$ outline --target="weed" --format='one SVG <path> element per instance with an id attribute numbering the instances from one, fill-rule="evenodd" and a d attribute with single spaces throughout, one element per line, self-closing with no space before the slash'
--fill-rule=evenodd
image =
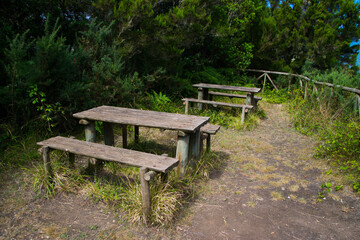
<path id="1" fill-rule="evenodd" d="M 276 201 L 279 200 L 284 200 L 285 199 L 282 194 L 282 193 L 274 191 L 271 192 L 272 199 Z"/>
<path id="2" fill-rule="evenodd" d="M 292 119 L 296 129 L 302 133 L 308 135 L 314 135 L 319 139 L 321 144 L 317 147 L 315 157 L 328 159 L 331 165 L 337 168 L 337 172 L 346 175 L 352 184 L 355 191 L 359 191 L 360 181 L 360 129 L 359 118 L 353 114 L 353 110 L 350 106 L 352 102 L 352 96 L 339 90 L 331 91 L 326 88 L 318 91 L 313 96 L 309 91 L 306 99 L 303 98 L 304 91 L 298 89 L 293 91 L 293 98 L 288 104 Z M 331 74 L 327 73 L 330 77 L 338 76 L 338 74 Z M 333 169 L 326 172 L 326 176 L 332 173 Z M 334 82 L 341 81 L 332 78 Z M 320 78 L 320 75 L 316 77 Z"/>
<path id="3" fill-rule="evenodd" d="M 266 88 L 266 91 L 261 95 L 265 97 L 265 101 L 269 103 L 276 104 L 287 103 L 290 98 L 290 92 L 285 89 L 281 89 L 278 91 L 274 90 L 276 89 L 271 90 L 267 90 Z"/>
<path id="4" fill-rule="evenodd" d="M 45 173 L 45 170 L 43 164 L 38 164 L 28 168 L 24 168 L 25 172 L 30 176 L 31 185 L 33 186 L 34 192 L 39 193 L 44 190 L 45 194 L 45 197 L 49 197 L 53 195 L 56 190 L 62 190 L 68 192 L 75 192 L 79 188 L 79 184 L 81 184 L 85 179 L 83 175 L 81 175 L 79 170 L 72 169 L 67 166 L 68 159 L 64 160 L 64 153 L 57 151 L 52 151 L 50 155 L 51 159 L 52 175 L 48 177 Z"/>

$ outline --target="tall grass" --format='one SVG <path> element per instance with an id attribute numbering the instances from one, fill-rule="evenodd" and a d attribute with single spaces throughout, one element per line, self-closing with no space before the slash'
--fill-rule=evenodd
<path id="1" fill-rule="evenodd" d="M 348 178 L 348 183 L 352 184 L 355 191 L 360 191 L 360 122 L 358 110 L 354 108 L 354 95 L 350 93 L 337 89 L 331 90 L 330 88 L 317 86 L 317 91 L 313 91 L 312 86 L 309 85 L 307 99 L 304 98 L 304 89 L 296 89 L 292 91 L 292 98 L 288 104 L 292 119 L 296 129 L 302 133 L 308 135 L 312 135 L 318 138 L 320 143 L 317 149 L 315 156 L 327 159 L 332 166 L 340 173 L 344 174 Z M 346 72 L 346 74 L 340 74 L 338 69 L 333 72 L 329 71 L 323 74 L 317 73 L 315 77 L 317 81 L 329 82 L 346 86 L 354 86 L 354 76 Z"/>

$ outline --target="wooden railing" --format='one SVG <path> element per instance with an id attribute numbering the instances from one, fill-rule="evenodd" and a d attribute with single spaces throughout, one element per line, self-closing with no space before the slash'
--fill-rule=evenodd
<path id="1" fill-rule="evenodd" d="M 315 81 L 311 79 L 308 77 L 302 75 L 283 72 L 271 71 L 266 70 L 246 69 L 246 71 L 252 72 L 256 72 L 263 73 L 256 79 L 264 78 L 263 85 L 263 92 L 265 88 L 266 81 L 269 80 L 276 90 L 277 91 L 279 90 L 278 89 L 274 82 L 270 77 L 269 74 L 284 75 L 286 76 L 299 78 L 301 89 L 303 86 L 303 80 L 306 80 L 305 84 L 304 97 L 306 98 L 307 96 L 308 82 L 312 82 L 314 85 L 313 91 L 318 92 L 316 85 L 321 85 L 326 86 L 332 88 L 333 92 L 334 88 L 338 88 L 345 91 L 350 92 L 355 94 L 355 109 L 359 111 L 359 115 L 360 113 L 360 90 L 358 89 L 343 86 L 339 85 L 335 85 L 330 83 L 324 82 Z M 289 89 L 291 84 L 291 79 L 289 79 Z"/>

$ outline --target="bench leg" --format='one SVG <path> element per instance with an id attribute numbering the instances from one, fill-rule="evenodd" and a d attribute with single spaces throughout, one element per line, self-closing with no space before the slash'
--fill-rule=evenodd
<path id="1" fill-rule="evenodd" d="M 177 175 L 179 178 L 183 178 L 185 174 L 185 172 L 189 157 L 189 145 L 190 137 L 187 133 L 179 131 L 178 136 L 177 144 L 176 157 L 179 161 L 179 164 L 177 168 Z"/>
<path id="2" fill-rule="evenodd" d="M 145 224 L 148 225 L 150 222 L 151 204 L 150 197 L 150 193 L 149 182 L 145 180 L 145 174 L 147 173 L 148 169 L 144 167 L 141 167 L 139 171 L 140 171 L 140 177 L 142 196 L 142 206 L 144 217 Z"/>
<path id="3" fill-rule="evenodd" d="M 198 98 L 199 100 L 203 100 L 204 98 L 204 92 L 203 88 L 198 88 Z M 202 103 L 198 103 L 197 106 L 199 110 L 202 110 Z"/>
<path id="4" fill-rule="evenodd" d="M 205 134 L 201 133 L 200 146 L 200 155 L 201 157 L 204 145 L 204 135 Z"/>
<path id="5" fill-rule="evenodd" d="M 122 132 L 123 144 L 123 148 L 127 148 L 127 125 L 122 125 Z"/>
<path id="6" fill-rule="evenodd" d="M 211 136 L 209 133 L 206 138 L 206 151 L 207 153 L 210 152 L 210 147 L 211 149 L 210 145 L 211 147 Z"/>
<path id="7" fill-rule="evenodd" d="M 134 135 L 135 143 L 138 143 L 139 141 L 139 126 L 134 126 Z"/>
<path id="8" fill-rule="evenodd" d="M 189 101 L 186 100 L 185 103 L 185 113 L 187 116 L 189 109 Z"/>
<path id="9" fill-rule="evenodd" d="M 45 146 L 43 147 L 42 148 L 42 153 L 44 164 L 45 173 L 46 179 L 47 177 L 50 181 L 52 176 L 52 171 L 50 161 L 50 148 L 46 146 Z"/>
<path id="10" fill-rule="evenodd" d="M 244 106 L 242 109 L 241 120 L 241 124 L 244 124 L 245 116 L 245 112 L 246 110 Z"/>

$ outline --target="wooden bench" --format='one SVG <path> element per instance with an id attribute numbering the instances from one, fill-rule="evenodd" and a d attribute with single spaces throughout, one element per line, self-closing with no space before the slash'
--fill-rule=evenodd
<path id="1" fill-rule="evenodd" d="M 45 167 L 45 171 L 48 177 L 50 177 L 52 173 L 51 172 L 50 157 L 49 153 L 51 149 L 61 150 L 69 153 L 70 164 L 74 165 L 74 155 L 80 155 L 94 158 L 106 161 L 116 162 L 140 168 L 140 176 L 142 195 L 143 208 L 145 219 L 145 224 L 149 223 L 150 211 L 150 191 L 148 182 L 152 177 L 156 175 L 156 172 L 166 173 L 179 164 L 179 160 L 165 156 L 161 156 L 142 152 L 95 143 L 83 141 L 64 137 L 58 136 L 36 143 L 42 147 L 42 153 Z"/>
<path id="2" fill-rule="evenodd" d="M 206 139 L 206 152 L 209 152 L 210 150 L 211 139 L 210 138 L 211 135 L 215 135 L 219 130 L 220 128 L 221 127 L 217 125 L 207 124 L 206 125 L 200 128 L 200 129 L 202 140 Z M 203 148 L 201 145 L 201 149 Z M 204 143 L 202 142 L 201 142 L 202 144 Z"/>
<path id="3" fill-rule="evenodd" d="M 221 96 L 233 98 L 242 98 L 246 99 L 247 97 L 247 95 L 232 94 L 228 93 L 220 92 L 209 91 L 208 93 L 209 95 L 209 99 L 212 100 L 212 96 L 214 95 L 215 96 Z M 255 107 L 257 106 L 257 102 L 263 98 L 261 97 L 254 96 L 255 103 Z"/>
<path id="4" fill-rule="evenodd" d="M 189 104 L 191 102 L 206 104 L 213 105 L 214 107 L 221 106 L 225 106 L 238 108 L 242 108 L 241 121 L 242 125 L 244 123 L 245 115 L 245 114 L 248 110 L 253 108 L 253 106 L 252 105 L 248 105 L 229 103 L 219 102 L 207 100 L 203 100 L 191 98 L 185 98 L 181 100 L 185 102 L 185 114 L 188 114 Z"/>

